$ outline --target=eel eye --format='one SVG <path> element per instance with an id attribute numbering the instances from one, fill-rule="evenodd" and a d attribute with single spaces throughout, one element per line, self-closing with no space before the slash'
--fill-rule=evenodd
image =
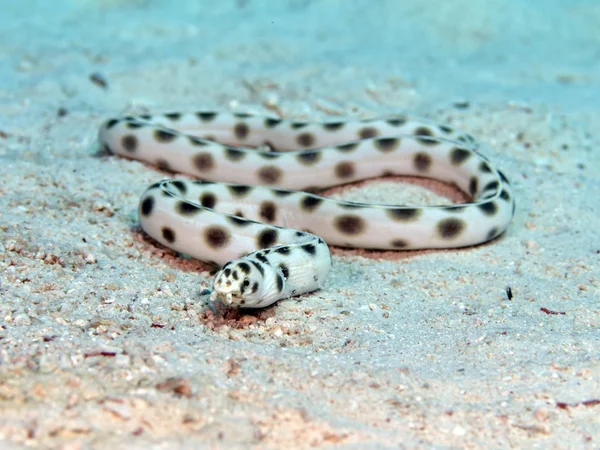
<path id="1" fill-rule="evenodd" d="M 243 284 L 246 287 L 250 285 L 250 282 L 248 278 L 245 278 Z"/>

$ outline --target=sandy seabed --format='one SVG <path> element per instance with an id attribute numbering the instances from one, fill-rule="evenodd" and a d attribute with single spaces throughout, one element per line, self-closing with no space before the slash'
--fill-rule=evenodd
<path id="1" fill-rule="evenodd" d="M 71 449 L 194 448 L 598 448 L 600 444 L 600 138 L 600 5 L 597 1 L 441 0 L 432 1 L 342 0 L 235 1 L 81 0 L 5 2 L 0 17 L 0 371 L 0 446 Z M 461 250 L 406 252 L 370 252 L 334 249 L 334 267 L 323 290 L 259 311 L 231 313 L 199 294 L 211 277 L 205 264 L 181 257 L 144 236 L 137 222 L 137 200 L 147 185 L 168 175 L 144 164 L 100 153 L 95 139 L 100 122 L 113 115 L 204 109 L 280 113 L 286 117 L 317 120 L 333 116 L 369 117 L 404 110 L 469 131 L 484 144 L 485 152 L 512 180 L 518 213 L 504 236 L 489 244 Z M 435 202 L 438 196 L 413 185 L 388 181 L 336 193 L 343 198 L 397 202 Z"/>

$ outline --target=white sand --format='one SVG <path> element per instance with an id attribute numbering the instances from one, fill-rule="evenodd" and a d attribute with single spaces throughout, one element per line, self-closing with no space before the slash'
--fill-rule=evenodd
<path id="1" fill-rule="evenodd" d="M 300 448 L 336 445 L 345 448 L 474 448 L 478 447 L 595 448 L 600 447 L 600 137 L 600 4 L 595 0 L 459 0 L 455 1 L 333 0 L 264 0 L 210 1 L 116 0 L 0 1 L 0 296 L 0 447 L 75 448 Z M 519 210 L 507 234 L 491 244 L 469 249 L 402 253 L 335 250 L 333 270 L 324 290 L 243 317 L 228 316 L 199 295 L 201 283 L 211 280 L 203 263 L 183 259 L 143 236 L 136 221 L 137 199 L 146 186 L 166 175 L 150 167 L 116 157 L 96 156 L 96 131 L 103 119 L 124 113 L 177 111 L 204 107 L 258 111 L 276 106 L 288 117 L 322 118 L 332 114 L 366 116 L 404 109 L 469 131 L 489 146 L 487 154 L 512 179 Z M 422 201 L 422 192 L 397 195 L 388 184 L 367 188 L 386 201 Z M 89 80 L 94 72 L 107 81 L 105 90 Z"/>

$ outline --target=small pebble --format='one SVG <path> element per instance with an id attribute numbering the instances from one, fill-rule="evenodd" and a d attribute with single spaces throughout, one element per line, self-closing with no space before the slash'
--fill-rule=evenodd
<path id="1" fill-rule="evenodd" d="M 534 414 L 534 418 L 538 421 L 543 422 L 543 421 L 547 421 L 549 416 L 548 410 L 544 407 L 540 407 L 535 410 Z"/>
<path id="2" fill-rule="evenodd" d="M 28 315 L 24 313 L 19 313 L 21 314 L 17 314 L 14 318 L 15 323 L 19 325 L 29 325 L 31 324 L 31 320 L 29 316 Z"/>
<path id="3" fill-rule="evenodd" d="M 92 83 L 104 89 L 108 89 L 108 83 L 104 76 L 101 74 L 96 72 L 89 75 L 89 78 Z"/>
<path id="4" fill-rule="evenodd" d="M 458 436 L 464 436 L 466 433 L 466 429 L 461 426 L 457 426 L 453 429 L 452 433 L 453 435 Z"/>
<path id="5" fill-rule="evenodd" d="M 96 257 L 92 254 L 90 253 L 84 252 L 84 259 L 87 264 L 95 264 L 97 261 Z"/>
<path id="6" fill-rule="evenodd" d="M 192 389 L 190 384 L 188 380 L 184 378 L 178 377 L 172 377 L 156 385 L 156 389 L 160 391 L 167 392 L 172 392 L 177 395 L 189 398 L 192 396 Z"/>

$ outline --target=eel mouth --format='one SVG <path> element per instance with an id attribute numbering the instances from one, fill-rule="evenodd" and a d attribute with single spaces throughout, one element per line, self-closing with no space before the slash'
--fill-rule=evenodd
<path id="1" fill-rule="evenodd" d="M 235 292 L 225 292 L 214 290 L 213 291 L 209 299 L 214 302 L 214 301 L 219 300 L 226 305 L 231 306 L 239 306 L 246 302 L 245 300 Z"/>

